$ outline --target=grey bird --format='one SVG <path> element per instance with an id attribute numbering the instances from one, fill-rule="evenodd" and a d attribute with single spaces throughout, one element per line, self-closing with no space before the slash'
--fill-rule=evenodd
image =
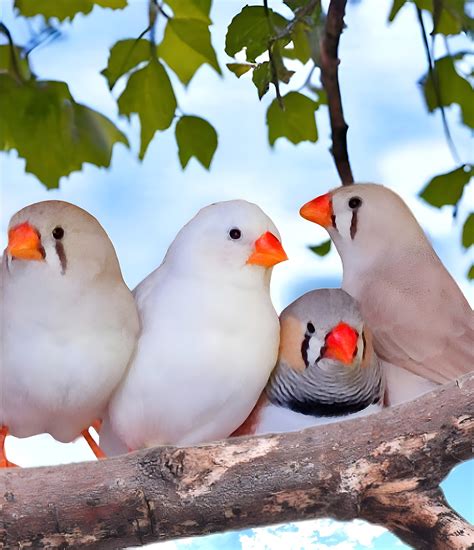
<path id="1" fill-rule="evenodd" d="M 381 367 L 372 346 L 372 337 L 362 318 L 356 301 L 341 289 L 321 289 L 306 293 L 287 307 L 280 315 L 280 346 L 277 364 L 256 406 L 247 420 L 233 435 L 262 434 L 297 430 L 310 426 L 325 424 L 375 412 L 381 409 L 384 403 L 384 381 Z"/>

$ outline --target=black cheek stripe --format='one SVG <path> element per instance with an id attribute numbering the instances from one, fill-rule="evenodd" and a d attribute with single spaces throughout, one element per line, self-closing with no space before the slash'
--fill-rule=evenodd
<path id="1" fill-rule="evenodd" d="M 306 367 L 306 368 L 309 367 L 308 359 L 308 355 L 309 343 L 311 338 L 310 334 L 306 333 L 303 341 L 301 345 L 301 354 Z"/>
<path id="2" fill-rule="evenodd" d="M 56 241 L 55 248 L 57 254 L 61 265 L 61 271 L 62 275 L 64 275 L 66 271 L 67 267 L 67 259 L 64 248 L 63 244 L 59 241 Z"/>
<path id="3" fill-rule="evenodd" d="M 357 232 L 357 209 L 356 209 L 354 210 L 353 210 L 351 222 L 350 231 L 351 238 L 352 240 L 354 239 Z"/>

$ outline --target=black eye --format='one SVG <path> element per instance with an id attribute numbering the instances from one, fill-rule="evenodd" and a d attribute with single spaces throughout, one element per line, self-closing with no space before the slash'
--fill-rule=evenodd
<path id="1" fill-rule="evenodd" d="M 315 332 L 315 328 L 313 324 L 310 322 L 308 322 L 307 327 L 307 329 L 309 333 L 313 333 Z"/>
<path id="2" fill-rule="evenodd" d="M 358 197 L 351 197 L 349 200 L 348 204 L 351 209 L 355 209 L 360 207 L 362 203 L 362 200 Z"/>
<path id="3" fill-rule="evenodd" d="M 64 230 L 62 227 L 58 226 L 53 229 L 52 234 L 53 238 L 57 240 L 61 240 L 64 236 Z"/>
<path id="4" fill-rule="evenodd" d="M 241 238 L 241 231 L 237 228 L 232 228 L 229 232 L 230 239 L 237 240 Z"/>

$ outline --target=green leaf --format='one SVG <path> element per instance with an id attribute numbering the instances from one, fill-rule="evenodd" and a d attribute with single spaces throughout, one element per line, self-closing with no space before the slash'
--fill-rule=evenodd
<path id="1" fill-rule="evenodd" d="M 15 0 L 15 7 L 23 17 L 32 17 L 38 15 L 42 15 L 47 19 L 55 17 L 61 21 L 67 19 L 72 19 L 79 13 L 87 14 L 92 11 L 95 5 L 105 8 L 118 9 L 124 9 L 127 5 L 127 0 Z"/>
<path id="2" fill-rule="evenodd" d="M 423 81 L 425 99 L 428 110 L 432 112 L 439 107 L 439 103 L 443 106 L 448 106 L 454 103 L 459 104 L 461 110 L 463 122 L 471 128 L 474 128 L 474 90 L 467 80 L 460 76 L 455 69 L 454 60 L 452 56 L 447 56 L 436 61 L 434 66 L 433 77 L 428 74 Z M 439 102 L 436 91 L 438 87 L 441 102 Z"/>
<path id="3" fill-rule="evenodd" d="M 201 55 L 209 65 L 215 69 L 220 75 L 221 73 L 217 58 L 211 43 L 211 38 L 208 25 L 202 21 L 195 19 L 182 19 L 174 18 L 169 20 L 167 25 L 171 26 L 176 35 L 188 46 L 197 53 Z"/>
<path id="4" fill-rule="evenodd" d="M 287 5 L 291 10 L 295 12 L 298 8 L 305 7 L 312 0 L 283 0 L 283 3 Z"/>
<path id="5" fill-rule="evenodd" d="M 134 113 L 138 114 L 141 126 L 141 144 L 139 158 L 143 160 L 147 147 L 157 130 L 165 130 L 171 125 L 177 105 L 173 89 L 165 68 L 156 60 L 152 59 L 147 66 L 133 73 L 130 77 L 124 91 L 118 100 L 119 110 L 121 114 L 129 116 Z"/>
<path id="6" fill-rule="evenodd" d="M 295 58 L 302 62 L 303 64 L 307 62 L 311 57 L 311 48 L 308 35 L 307 28 L 305 24 L 300 22 L 295 25 L 291 33 L 291 37 L 294 47 L 294 52 Z"/>
<path id="7" fill-rule="evenodd" d="M 318 103 L 318 106 L 324 105 L 328 105 L 327 93 L 326 92 L 324 88 L 312 85 L 308 85 L 307 88 L 308 89 L 317 96 L 316 102 Z"/>
<path id="8" fill-rule="evenodd" d="M 319 256 L 324 256 L 328 254 L 331 248 L 331 240 L 328 240 L 318 245 L 308 247 L 310 250 Z"/>
<path id="9" fill-rule="evenodd" d="M 469 182 L 474 173 L 473 166 L 463 165 L 458 168 L 450 172 L 434 177 L 421 192 L 420 195 L 425 201 L 434 206 L 439 208 L 445 205 L 456 205 L 462 196 L 465 185 Z"/>
<path id="10" fill-rule="evenodd" d="M 0 45 L 0 73 L 7 73 L 17 79 L 28 80 L 31 76 L 31 71 L 27 59 L 22 56 L 22 48 L 13 45 L 13 49 L 8 45 Z"/>
<path id="11" fill-rule="evenodd" d="M 284 63 L 281 53 L 281 49 L 278 43 L 277 43 L 272 47 L 273 61 L 276 71 L 277 79 L 287 84 L 290 80 L 294 72 L 287 69 Z"/>
<path id="12" fill-rule="evenodd" d="M 271 72 L 270 65 L 268 61 L 262 63 L 257 65 L 253 72 L 252 79 L 253 82 L 257 88 L 259 100 L 265 95 L 269 88 L 269 85 L 271 81 Z"/>
<path id="13" fill-rule="evenodd" d="M 462 241 L 463 247 L 467 249 L 474 244 L 474 213 L 470 213 L 468 217 L 463 226 Z"/>
<path id="14" fill-rule="evenodd" d="M 106 77 L 110 89 L 112 89 L 119 78 L 127 73 L 141 62 L 148 60 L 151 56 L 151 43 L 145 39 L 134 40 L 136 39 L 127 39 L 119 41 L 111 48 L 107 67 L 101 73 Z"/>
<path id="15" fill-rule="evenodd" d="M 158 54 L 175 73 L 183 84 L 187 85 L 200 67 L 206 63 L 213 67 L 220 75 L 221 73 L 216 56 L 210 41 L 210 34 L 207 25 L 201 21 L 190 19 L 177 19 L 168 21 L 166 26 L 163 39 L 161 43 L 158 47 Z M 188 36 L 187 30 L 191 31 Z"/>
<path id="16" fill-rule="evenodd" d="M 432 34 L 454 35 L 465 31 L 472 30 L 473 20 L 465 10 L 466 3 L 465 0 L 410 0 L 412 4 L 416 5 L 419 9 L 427 11 L 432 15 L 433 21 L 433 27 Z M 389 17 L 389 21 L 393 21 L 402 7 L 406 4 L 407 0 L 394 0 Z"/>
<path id="17" fill-rule="evenodd" d="M 433 29 L 432 34 L 454 35 L 460 33 L 464 30 L 472 29 L 472 18 L 466 13 L 464 0 L 431 0 L 425 8 L 433 14 Z M 417 3 L 423 1 L 417 0 Z"/>
<path id="18" fill-rule="evenodd" d="M 389 17 L 389 21 L 392 22 L 398 13 L 400 9 L 404 6 L 407 0 L 394 0 L 390 12 Z"/>
<path id="19" fill-rule="evenodd" d="M 318 104 L 306 96 L 297 92 L 290 92 L 282 98 L 284 109 L 281 108 L 277 99 L 272 102 L 267 112 L 267 123 L 269 131 L 269 142 L 273 146 L 276 140 L 281 137 L 285 137 L 290 141 L 295 144 L 305 141 L 316 142 L 318 138 L 315 115 Z"/>
<path id="20" fill-rule="evenodd" d="M 268 49 L 270 39 L 288 25 L 288 21 L 282 16 L 270 9 L 268 10 L 269 18 L 268 20 L 263 6 L 245 6 L 242 11 L 233 18 L 227 30 L 225 51 L 229 56 L 233 56 L 244 48 L 246 48 L 246 55 L 247 61 L 254 62 L 256 58 Z"/>
<path id="21" fill-rule="evenodd" d="M 26 160 L 26 171 L 35 174 L 48 189 L 58 187 L 60 178 L 80 169 L 87 162 L 99 166 L 110 166 L 113 144 L 120 142 L 128 146 L 128 141 L 124 134 L 118 130 L 110 120 L 95 111 L 75 102 L 65 83 L 52 81 L 30 81 L 26 84 L 17 82 L 7 74 L 0 74 L 0 117 L 2 121 L 0 128 L 0 147 L 4 150 L 16 150 L 19 156 Z"/>
<path id="22" fill-rule="evenodd" d="M 467 278 L 470 280 L 473 280 L 474 278 L 474 263 L 470 268 L 467 274 Z"/>
<path id="23" fill-rule="evenodd" d="M 210 9 L 212 0 L 166 0 L 166 2 L 171 8 L 175 17 L 178 18 L 185 18 L 198 19 L 205 22 L 208 25 L 212 23 L 209 17 Z"/>
<path id="24" fill-rule="evenodd" d="M 254 64 L 234 63 L 227 63 L 226 65 L 230 71 L 234 73 L 237 77 L 238 78 L 249 71 L 256 66 Z"/>
<path id="25" fill-rule="evenodd" d="M 218 141 L 217 134 L 213 126 L 203 119 L 195 116 L 182 116 L 179 120 L 176 126 L 175 133 L 178 146 L 178 154 L 182 168 L 185 168 L 192 157 L 195 157 L 205 168 L 209 169 Z"/>

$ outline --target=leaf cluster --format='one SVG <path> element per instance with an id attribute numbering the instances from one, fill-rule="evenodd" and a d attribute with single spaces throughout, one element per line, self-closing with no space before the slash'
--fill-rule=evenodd
<path id="1" fill-rule="evenodd" d="M 232 20 L 227 30 L 225 50 L 229 56 L 245 55 L 245 62 L 228 62 L 227 67 L 239 78 L 250 71 L 259 99 L 262 99 L 273 84 L 277 95 L 268 108 L 266 116 L 269 143 L 272 147 L 278 139 L 284 137 L 295 145 L 304 141 L 316 142 L 318 138 L 315 113 L 319 106 L 324 103 L 324 95 L 321 89 L 310 85 L 310 80 L 315 68 L 319 66 L 320 58 L 320 36 L 324 23 L 324 19 L 320 1 L 308 0 L 286 0 L 285 3 L 292 12 L 292 18 L 287 19 L 267 6 L 245 6 Z M 313 96 L 312 99 L 298 90 L 291 90 L 282 96 L 280 86 L 289 84 L 295 72 L 287 67 L 290 61 L 294 67 L 296 60 L 302 66 L 309 65 L 309 78 L 304 86 Z"/>

